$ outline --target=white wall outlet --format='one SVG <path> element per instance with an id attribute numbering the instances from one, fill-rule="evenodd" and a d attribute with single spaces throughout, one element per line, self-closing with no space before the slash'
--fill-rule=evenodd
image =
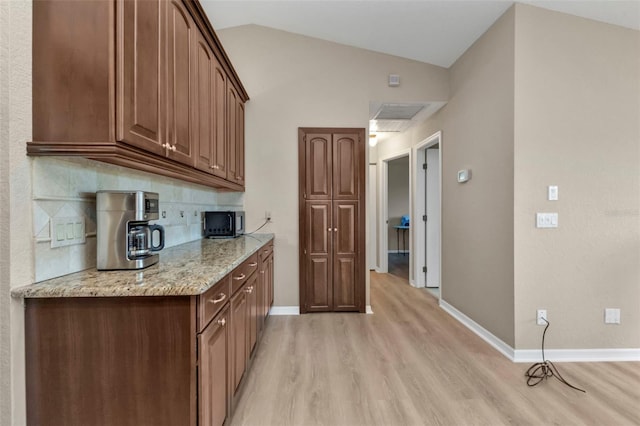
<path id="1" fill-rule="evenodd" d="M 270 211 L 265 211 L 265 219 L 266 221 L 270 221 L 272 220 L 272 216 Z"/>
<path id="2" fill-rule="evenodd" d="M 558 186 L 554 185 L 550 185 L 552 186 L 548 186 L 548 200 L 551 201 L 557 201 L 558 199 Z"/>
<path id="3" fill-rule="evenodd" d="M 81 216 L 76 217 L 55 217 L 50 219 L 50 224 L 51 246 L 53 248 L 85 243 L 85 238 L 86 234 L 85 229 L 85 218 Z"/>
<path id="4" fill-rule="evenodd" d="M 548 320 L 547 315 L 547 310 L 543 309 L 538 309 L 537 312 L 536 317 L 536 321 L 537 325 L 547 326 L 547 322 L 544 320 Z"/>
<path id="5" fill-rule="evenodd" d="M 618 308 L 606 308 L 605 311 L 605 323 L 610 324 L 620 324 L 621 310 Z"/>
<path id="6" fill-rule="evenodd" d="M 558 213 L 536 213 L 536 228 L 558 228 Z"/>

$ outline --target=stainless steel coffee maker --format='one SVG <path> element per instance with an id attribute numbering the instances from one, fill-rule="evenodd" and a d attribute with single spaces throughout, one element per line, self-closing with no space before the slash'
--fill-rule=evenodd
<path id="1" fill-rule="evenodd" d="M 164 230 L 162 226 L 149 224 L 149 221 L 158 219 L 159 197 L 157 193 L 141 191 L 98 191 L 96 195 L 97 225 L 97 270 L 112 270 L 141 269 L 157 263 L 159 259 L 157 252 L 164 248 Z M 153 236 L 155 231 L 159 235 L 159 240 L 157 244 L 153 245 Z"/>

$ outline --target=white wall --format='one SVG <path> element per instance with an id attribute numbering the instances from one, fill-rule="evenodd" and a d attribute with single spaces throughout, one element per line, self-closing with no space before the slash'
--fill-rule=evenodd
<path id="1" fill-rule="evenodd" d="M 245 204 L 248 222 L 258 222 L 266 210 L 272 211 L 273 223 L 267 229 L 276 233 L 275 284 L 275 306 L 299 306 L 298 233 L 298 176 L 297 127 L 353 127 L 368 128 L 369 101 L 445 101 L 448 96 L 448 82 L 446 70 L 440 67 L 258 26 L 248 25 L 219 31 L 218 35 L 251 98 L 246 107 L 246 183 Z M 389 73 L 401 74 L 401 87 L 391 88 L 386 84 Z"/>

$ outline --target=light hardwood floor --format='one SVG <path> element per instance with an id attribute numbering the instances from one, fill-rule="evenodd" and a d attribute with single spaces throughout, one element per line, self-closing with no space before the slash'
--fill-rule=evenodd
<path id="1" fill-rule="evenodd" d="M 640 425 L 640 363 L 556 363 L 566 380 L 587 390 L 586 394 L 572 390 L 554 379 L 529 389 L 525 383 L 524 373 L 530 365 L 511 362 L 439 308 L 435 299 L 421 290 L 403 284 L 393 275 L 371 273 L 371 297 L 374 314 L 314 314 L 270 318 L 231 424 L 236 425 L 603 425 Z"/>

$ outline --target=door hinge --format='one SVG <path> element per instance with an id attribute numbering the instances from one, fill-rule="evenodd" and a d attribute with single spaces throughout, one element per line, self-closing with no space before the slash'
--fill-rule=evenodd
<path id="1" fill-rule="evenodd" d="M 427 268 L 428 267 L 424 266 L 423 265 L 422 270 L 425 274 L 427 272 Z"/>
<path id="2" fill-rule="evenodd" d="M 306 249 L 303 249 L 303 254 L 305 254 L 306 256 L 307 252 Z"/>
<path id="3" fill-rule="evenodd" d="M 303 191 L 303 198 L 306 199 L 307 198 L 306 194 L 306 190 L 304 193 Z"/>
<path id="4" fill-rule="evenodd" d="M 427 170 L 428 166 L 427 163 L 423 163 L 423 167 L 422 165 L 423 170 Z"/>
<path id="5" fill-rule="evenodd" d="M 423 215 L 422 218 L 422 220 L 426 222 L 428 218 L 427 215 Z"/>

